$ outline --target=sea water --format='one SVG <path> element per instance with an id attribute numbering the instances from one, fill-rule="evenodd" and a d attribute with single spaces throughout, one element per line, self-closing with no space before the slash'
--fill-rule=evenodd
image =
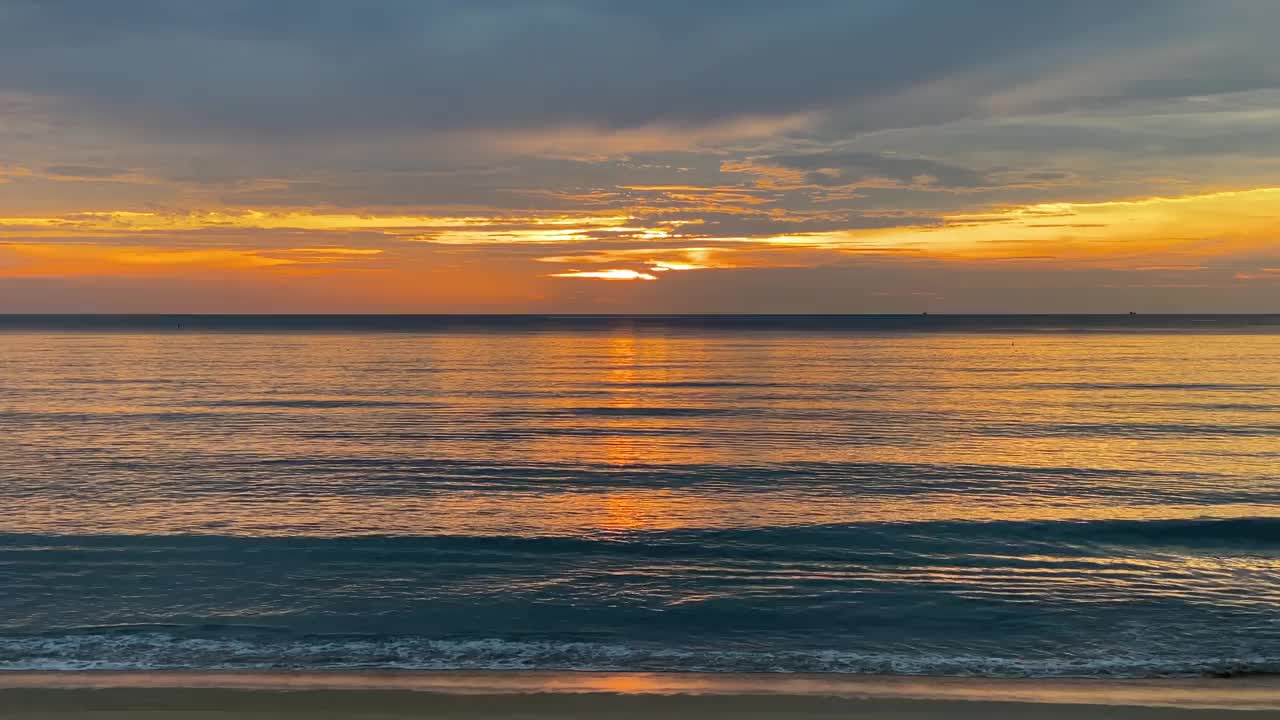
<path id="1" fill-rule="evenodd" d="M 1174 676 L 1280 671 L 1280 319 L 1272 317 L 33 317 L 0 317 L 0 669 L 524 669 L 812 672 L 1028 676 Z"/>

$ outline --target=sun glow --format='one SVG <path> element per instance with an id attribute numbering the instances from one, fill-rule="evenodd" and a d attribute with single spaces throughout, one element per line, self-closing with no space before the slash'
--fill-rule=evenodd
<path id="1" fill-rule="evenodd" d="M 550 277 L 563 278 L 578 278 L 612 280 L 657 280 L 656 276 L 652 274 L 629 269 L 614 268 L 596 271 L 579 271 L 575 270 L 562 273 L 551 274 Z"/>

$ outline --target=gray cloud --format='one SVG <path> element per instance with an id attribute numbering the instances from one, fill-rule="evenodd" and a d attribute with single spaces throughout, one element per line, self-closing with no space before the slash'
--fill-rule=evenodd
<path id="1" fill-rule="evenodd" d="M 154 132 L 162 130 L 293 136 L 432 130 L 536 128 L 581 124 L 607 128 L 632 128 L 656 123 L 695 126 L 746 116 L 793 114 L 883 98 L 1030 53 L 1040 56 L 1098 30 L 1141 21 L 1147 8 L 1175 18 L 1178 9 L 1169 3 L 1084 1 L 1050 4 L 1003 0 L 967 4 L 938 0 L 768 2 L 764 0 L 722 2 L 575 0 L 275 0 L 119 0 L 0 0 L 0 90 L 57 98 L 78 111 Z"/>
<path id="2" fill-rule="evenodd" d="M 45 173 L 50 176 L 68 179 L 77 179 L 92 180 L 109 179 L 129 174 L 127 169 L 109 167 L 76 165 L 53 165 L 45 168 Z"/>
<path id="3" fill-rule="evenodd" d="M 877 153 L 847 151 L 843 152 L 780 155 L 768 158 L 765 162 L 779 167 L 809 171 L 807 178 L 811 183 L 827 186 L 853 185 L 878 180 L 887 180 L 900 185 L 923 184 L 954 188 L 977 188 L 991 183 L 986 173 L 974 169 L 923 158 L 902 157 Z"/>

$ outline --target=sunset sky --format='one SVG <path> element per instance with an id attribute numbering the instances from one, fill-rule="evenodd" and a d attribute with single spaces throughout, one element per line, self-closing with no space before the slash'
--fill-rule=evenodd
<path id="1" fill-rule="evenodd" d="M 0 0 L 0 312 L 1280 312 L 1280 3 L 1263 0 L 1075 0 L 1068 2 L 909 0 L 758 1 L 594 0 Z"/>

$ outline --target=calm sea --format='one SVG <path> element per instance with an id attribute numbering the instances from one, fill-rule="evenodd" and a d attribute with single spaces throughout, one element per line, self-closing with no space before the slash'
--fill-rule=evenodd
<path id="1" fill-rule="evenodd" d="M 0 317 L 0 669 L 153 668 L 348 668 L 795 671 L 1042 676 L 1148 676 L 1280 671 L 1280 317 L 273 317 Z"/>

